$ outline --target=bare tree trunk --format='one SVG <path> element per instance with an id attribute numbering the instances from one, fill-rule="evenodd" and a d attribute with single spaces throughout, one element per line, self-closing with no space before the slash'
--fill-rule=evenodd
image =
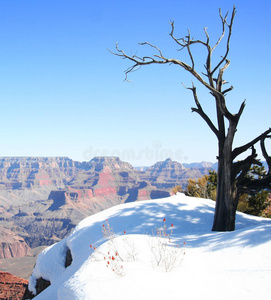
<path id="1" fill-rule="evenodd" d="M 235 222 L 236 210 L 235 205 L 238 201 L 237 196 L 235 189 L 235 179 L 232 170 L 233 166 L 232 149 L 233 142 L 235 133 L 239 118 L 230 118 L 229 123 L 228 131 L 226 136 L 224 136 L 223 131 L 224 127 L 224 122 L 220 122 L 218 117 L 218 123 L 223 125 L 220 129 L 220 135 L 218 139 L 219 140 L 218 149 L 219 156 L 218 157 L 218 182 L 217 191 L 216 206 L 213 226 L 212 231 L 231 231 L 235 230 Z M 217 108 L 218 114 L 221 109 Z M 217 115 L 221 117 L 222 113 Z"/>
<path id="2" fill-rule="evenodd" d="M 231 184 L 231 162 L 227 161 L 223 159 L 219 159 L 218 166 L 218 175 L 217 190 L 216 205 L 213 226 L 212 231 L 233 231 L 235 228 L 235 218 L 236 214 L 234 202 L 235 203 L 237 199 L 234 199 L 235 193 Z"/>

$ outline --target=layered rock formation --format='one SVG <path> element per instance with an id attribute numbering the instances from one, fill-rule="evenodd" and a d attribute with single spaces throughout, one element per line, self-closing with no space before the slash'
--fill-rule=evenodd
<path id="1" fill-rule="evenodd" d="M 178 184 L 185 185 L 189 177 L 198 178 L 207 173 L 207 169 L 187 168 L 180 164 L 169 159 L 159 162 L 143 171 L 133 168 L 129 163 L 121 161 L 118 157 L 95 157 L 91 161 L 80 163 L 64 157 L 37 158 L 25 157 L 0 158 L 0 232 L 4 236 L 14 236 L 8 241 L 1 239 L 0 252 L 0 258 L 4 258 L 25 255 L 29 249 L 44 245 L 50 245 L 64 238 L 75 226 L 82 219 L 92 214 L 121 203 L 158 198 L 169 196 L 172 187 Z"/>
<path id="2" fill-rule="evenodd" d="M 78 170 L 78 166 L 80 169 L 80 163 L 64 157 L 33 158 L 31 157 L 11 157 L 9 158 L 5 157 L 0 159 L 0 170 L 1 188 L 10 188 L 14 189 L 40 187 L 45 186 L 49 186 L 64 187 L 66 183 L 68 178 L 72 177 Z"/>
<path id="3" fill-rule="evenodd" d="M 0 259 L 15 257 L 22 257 L 28 254 L 30 247 L 28 246 L 23 238 L 15 234 L 13 231 L 3 227 L 0 227 Z"/>
<path id="4" fill-rule="evenodd" d="M 145 180 L 151 182 L 152 185 L 160 189 L 169 189 L 177 185 L 185 186 L 189 178 L 198 178 L 207 173 L 210 168 L 186 168 L 181 164 L 168 158 L 164 161 L 158 162 L 146 170 L 143 176 L 144 176 Z"/>
<path id="5" fill-rule="evenodd" d="M 8 300 L 12 299 L 13 300 L 19 300 L 23 299 L 24 294 L 28 284 L 28 281 L 24 279 L 15 276 L 9 273 L 3 272 L 0 271 L 0 300 Z"/>

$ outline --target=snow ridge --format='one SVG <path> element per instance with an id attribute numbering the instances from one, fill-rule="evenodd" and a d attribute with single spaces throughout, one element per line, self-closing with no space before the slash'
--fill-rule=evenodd
<path id="1" fill-rule="evenodd" d="M 271 275 L 271 220 L 247 215 L 242 213 L 237 213 L 236 226 L 236 232 L 211 232 L 215 203 L 210 200 L 188 197 L 183 194 L 178 194 L 168 198 L 123 204 L 111 208 L 91 216 L 80 222 L 71 234 L 60 242 L 49 247 L 40 254 L 30 280 L 29 289 L 36 294 L 35 286 L 36 280 L 40 277 L 50 281 L 51 285 L 34 299 L 40 300 L 51 299 L 79 300 L 126 299 L 177 299 L 183 298 L 192 299 L 268 299 L 271 293 L 270 281 Z M 185 242 L 185 256 L 182 245 L 181 259 L 170 272 L 166 272 L 155 264 L 150 248 L 150 239 L 159 239 L 149 236 L 164 224 L 164 217 L 168 226 L 173 225 L 171 237 L 173 243 L 181 245 Z M 107 260 L 95 257 L 98 253 L 109 253 L 110 243 L 103 234 L 102 229 L 107 219 L 116 236 L 115 241 L 120 252 L 127 254 L 127 238 L 136 254 L 136 259 L 126 259 L 121 263 L 124 269 L 123 276 L 119 276 L 106 266 Z M 65 269 L 65 255 L 68 247 L 71 251 L 73 261 L 70 266 Z M 94 245 L 98 249 L 94 253 L 89 245 Z M 136 293 L 131 293 L 135 286 L 139 287 Z"/>

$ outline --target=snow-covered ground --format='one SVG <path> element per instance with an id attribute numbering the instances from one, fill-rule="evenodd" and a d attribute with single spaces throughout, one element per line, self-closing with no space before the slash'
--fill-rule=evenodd
<path id="1" fill-rule="evenodd" d="M 210 200 L 189 197 L 179 194 L 168 198 L 124 204 L 113 207 L 89 217 L 80 222 L 71 235 L 60 242 L 46 249 L 39 255 L 36 265 L 30 280 L 30 289 L 34 292 L 37 278 L 42 277 L 51 282 L 51 285 L 34 299 L 67 300 L 73 299 L 88 300 L 109 300 L 181 299 L 271 299 L 271 220 L 238 213 L 236 223 L 236 232 L 211 232 L 215 203 Z M 163 238 L 161 242 L 167 242 L 169 246 L 164 246 L 157 237 L 157 230 L 163 234 L 164 225 L 168 227 L 165 233 L 172 234 Z M 66 252 L 69 247 L 73 258 L 72 264 L 68 267 L 64 268 Z M 104 230 L 108 236 L 108 224 L 113 228 L 116 238 L 112 240 L 104 237 Z M 161 257 L 161 263 L 156 263 Z M 167 271 L 165 265 L 170 265 Z"/>

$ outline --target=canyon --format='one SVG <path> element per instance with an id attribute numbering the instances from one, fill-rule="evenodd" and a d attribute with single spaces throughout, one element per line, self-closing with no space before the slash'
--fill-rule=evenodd
<path id="1" fill-rule="evenodd" d="M 15 269 L 10 270 L 6 262 L 15 258 L 17 263 L 26 264 L 33 255 L 33 249 L 40 249 L 44 246 L 51 245 L 67 236 L 76 225 L 84 218 L 118 204 L 160 198 L 170 196 L 172 188 L 177 185 L 185 186 L 189 178 L 198 178 L 215 167 L 210 163 L 202 163 L 195 167 L 185 166 L 170 159 L 157 163 L 147 168 L 134 168 L 131 164 L 122 161 L 117 157 L 95 157 L 88 162 L 78 162 L 66 157 L 1 157 L 0 162 L 0 270 L 9 272 L 10 271 L 25 278 L 30 274 L 27 268 L 23 274 L 18 274 Z M 10 266 L 14 265 L 9 262 Z"/>

